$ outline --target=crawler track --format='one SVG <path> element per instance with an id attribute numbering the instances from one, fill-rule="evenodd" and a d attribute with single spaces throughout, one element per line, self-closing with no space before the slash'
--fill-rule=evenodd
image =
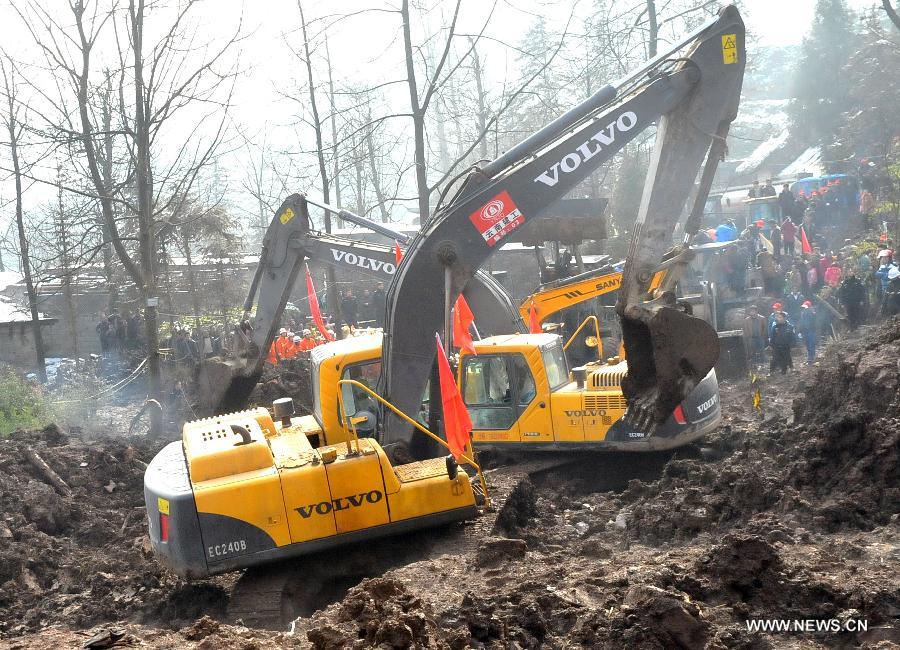
<path id="1" fill-rule="evenodd" d="M 340 598 L 347 589 L 367 577 L 371 577 L 405 564 L 446 554 L 467 554 L 474 551 L 482 539 L 494 531 L 498 516 L 510 495 L 522 481 L 569 464 L 583 462 L 583 457 L 550 453 L 504 464 L 485 472 L 491 499 L 491 507 L 475 520 L 354 545 L 246 570 L 231 591 L 228 607 L 228 619 L 252 627 L 272 629 L 282 629 L 299 615 L 306 615 Z"/>

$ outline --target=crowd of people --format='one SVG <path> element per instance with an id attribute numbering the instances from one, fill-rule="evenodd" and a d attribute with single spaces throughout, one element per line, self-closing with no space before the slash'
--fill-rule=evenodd
<path id="1" fill-rule="evenodd" d="M 314 328 L 303 328 L 299 334 L 283 327 L 270 347 L 266 362 L 275 365 L 300 358 L 303 353 L 307 353 L 317 346 L 326 342 L 325 337 Z M 333 339 L 333 331 L 327 330 L 329 334 Z"/>
<path id="2" fill-rule="evenodd" d="M 364 289 L 359 297 L 355 296 L 351 288 L 341 292 L 340 309 L 342 320 L 345 325 L 356 328 L 362 324 L 377 327 L 383 327 L 386 298 L 384 284 L 379 282 L 374 290 Z"/>
<path id="3" fill-rule="evenodd" d="M 118 357 L 130 350 L 142 350 L 144 346 L 144 322 L 140 314 L 136 312 L 132 314 L 126 312 L 120 315 L 117 309 L 112 309 L 109 314 L 101 311 L 98 323 L 95 328 L 98 337 L 103 358 Z"/>
<path id="4" fill-rule="evenodd" d="M 762 367 L 768 358 L 770 372 L 784 372 L 793 367 L 791 350 L 801 342 L 805 348 L 807 364 L 815 363 L 819 343 L 826 337 L 834 337 L 844 324 L 852 330 L 868 320 L 900 313 L 900 274 L 889 239 L 882 232 L 876 249 L 870 245 L 852 245 L 841 239 L 843 246 L 834 247 L 837 236 L 861 231 L 870 225 L 872 195 L 865 189 L 860 196 L 859 211 L 843 212 L 843 205 L 831 206 L 826 210 L 819 192 L 812 192 L 812 196 L 794 196 L 786 183 L 777 198 L 782 218 L 752 222 L 740 233 L 733 221 L 726 221 L 705 232 L 710 241 L 733 241 L 737 244 L 722 254 L 721 273 L 728 288 L 739 296 L 746 290 L 748 274 L 754 274 L 761 282 L 764 299 L 772 300 L 769 316 L 760 314 L 760 306 L 769 302 L 748 305 L 743 322 L 743 339 L 749 365 Z M 762 188 L 756 182 L 747 197 L 776 196 L 774 186 L 768 180 Z M 839 214 L 847 223 L 835 223 Z M 861 220 L 852 223 L 855 215 L 863 215 Z"/>

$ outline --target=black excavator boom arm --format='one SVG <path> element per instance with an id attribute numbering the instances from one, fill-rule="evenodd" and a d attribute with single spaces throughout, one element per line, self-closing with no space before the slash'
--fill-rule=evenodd
<path id="1" fill-rule="evenodd" d="M 443 330 L 446 273 L 451 302 L 483 263 L 498 249 L 513 230 L 524 227 L 652 124 L 659 124 L 653 163 L 648 177 L 630 256 L 623 277 L 623 305 L 643 303 L 650 278 L 643 275 L 649 258 L 656 256 L 653 267 L 661 261 L 662 251 L 671 246 L 673 234 L 704 158 L 736 115 L 744 68 L 744 26 L 737 8 L 728 5 L 716 17 L 631 75 L 606 87 L 494 161 L 469 175 L 449 203 L 434 214 L 411 244 L 388 292 L 381 391 L 389 401 L 406 413 L 416 413 L 435 358 L 434 332 Z M 384 446 L 412 444 L 414 431 L 400 419 L 386 413 L 381 429 Z M 638 376 L 659 371 L 637 349 L 629 370 Z M 699 362 L 690 369 L 692 376 L 705 371 Z M 692 380 L 679 382 L 679 390 L 685 390 Z M 641 396 L 632 391 L 632 403 Z"/>

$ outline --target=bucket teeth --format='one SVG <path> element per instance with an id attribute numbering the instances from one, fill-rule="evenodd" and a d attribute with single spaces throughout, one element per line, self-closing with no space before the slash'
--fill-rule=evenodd
<path id="1" fill-rule="evenodd" d="M 704 321 L 690 316 L 677 308 L 661 305 L 650 305 L 644 309 L 640 309 L 638 317 L 622 317 L 622 330 L 629 371 L 622 385 L 628 405 L 625 416 L 625 421 L 649 433 L 667 420 L 673 411 L 713 368 L 718 358 L 718 336 L 714 329 Z"/>

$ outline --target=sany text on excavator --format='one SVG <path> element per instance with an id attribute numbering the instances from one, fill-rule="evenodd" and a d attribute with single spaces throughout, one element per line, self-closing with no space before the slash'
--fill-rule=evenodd
<path id="1" fill-rule="evenodd" d="M 340 379 L 337 386 L 321 386 L 313 401 L 335 412 L 350 432 L 349 440 L 333 445 L 317 422 L 296 418 L 287 406 L 277 405 L 274 420 L 264 408 L 187 423 L 182 441 L 169 444 L 150 464 L 144 481 L 152 547 L 163 562 L 184 575 L 206 575 L 475 515 L 483 495 L 452 460 L 434 456 L 401 465 L 396 459 L 429 449 L 435 439 L 415 420 L 434 361 L 434 338 L 456 297 L 509 234 L 537 216 L 652 123 L 658 123 L 657 140 L 628 259 L 624 268 L 619 303 L 628 358 L 628 368 L 592 374 L 600 380 L 623 384 L 633 420 L 647 424 L 646 437 L 662 439 L 667 420 L 685 398 L 711 380 L 717 340 L 710 327 L 679 311 L 670 293 L 678 272 L 658 287 L 651 286 L 661 263 L 677 270 L 689 257 L 687 242 L 664 257 L 689 196 L 693 202 L 684 232 L 693 233 L 731 122 L 736 114 L 744 68 L 744 28 L 737 9 L 729 6 L 671 50 L 655 58 L 634 73 L 599 92 L 493 162 L 470 174 L 447 205 L 437 211 L 410 245 L 388 291 L 379 396 L 361 382 Z M 530 369 L 540 360 L 546 374 L 536 376 L 530 401 L 528 384 L 512 383 L 517 360 L 501 334 L 478 342 L 483 351 L 461 363 L 463 388 L 484 411 L 478 422 L 514 421 L 520 439 L 542 434 L 555 415 L 553 400 L 571 400 L 573 411 L 586 402 L 580 376 L 570 377 L 558 337 L 547 334 L 522 335 L 531 351 L 524 360 Z M 301 262 L 288 253 L 303 235 L 267 238 L 265 259 L 251 289 L 247 313 L 255 302 L 260 331 L 253 330 L 252 367 L 273 338 L 278 316 L 259 307 L 282 308 Z M 352 433 L 367 417 L 345 404 L 346 388 L 363 391 L 378 414 L 376 437 L 359 440 Z M 278 221 L 289 226 L 306 207 L 301 196 L 278 211 Z M 584 439 L 587 431 L 584 419 L 565 430 Z M 507 376 L 509 391 L 490 378 Z M 699 168 L 704 167 L 698 187 L 693 183 Z M 336 396 L 326 405 L 325 394 Z"/>

